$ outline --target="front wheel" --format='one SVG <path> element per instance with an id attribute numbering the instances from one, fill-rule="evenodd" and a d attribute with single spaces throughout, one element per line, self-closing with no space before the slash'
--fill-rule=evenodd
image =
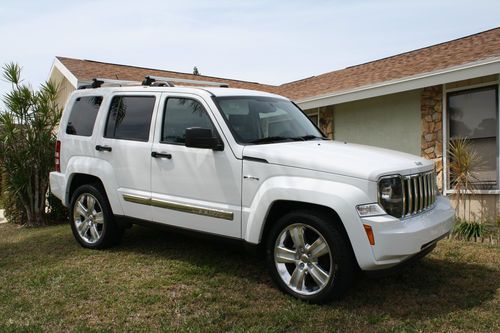
<path id="1" fill-rule="evenodd" d="M 102 188 L 96 184 L 89 184 L 83 185 L 76 189 L 72 197 L 70 207 L 70 221 L 73 234 L 76 240 L 84 247 L 94 249 L 101 249 L 109 247 L 119 242 L 124 231 L 116 225 L 111 208 Z"/>
<path id="2" fill-rule="evenodd" d="M 340 231 L 337 222 L 328 215 L 310 211 L 296 211 L 287 214 L 277 221 L 271 229 L 266 246 L 268 267 L 275 283 L 284 291 L 300 299 L 315 303 L 323 302 L 342 296 L 352 282 L 354 271 L 354 259 L 348 242 Z"/>

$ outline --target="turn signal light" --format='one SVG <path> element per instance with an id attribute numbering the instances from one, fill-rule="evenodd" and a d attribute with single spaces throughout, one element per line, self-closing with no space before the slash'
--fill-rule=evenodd
<path id="1" fill-rule="evenodd" d="M 373 231 L 371 226 L 366 224 L 363 224 L 363 226 L 367 235 L 370 245 L 375 245 L 375 241 Z"/>

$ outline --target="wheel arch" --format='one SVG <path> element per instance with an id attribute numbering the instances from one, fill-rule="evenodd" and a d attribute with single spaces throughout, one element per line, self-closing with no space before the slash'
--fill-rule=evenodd
<path id="1" fill-rule="evenodd" d="M 90 184 L 98 184 L 105 193 L 103 194 L 107 196 L 104 186 L 103 182 L 97 177 L 92 175 L 81 173 L 74 173 L 70 175 L 68 182 L 69 183 L 66 202 L 70 202 L 74 192 L 79 187 L 83 185 Z"/>
<path id="2" fill-rule="evenodd" d="M 116 191 L 118 187 L 116 181 L 112 166 L 109 162 L 99 159 L 89 157 L 75 156 L 70 159 L 66 168 L 65 175 L 65 200 L 68 206 L 75 189 L 84 184 L 96 183 L 100 185 L 110 204 L 114 214 L 121 214 L 123 213 L 120 201 Z"/>
<path id="3" fill-rule="evenodd" d="M 262 228 L 260 244 L 265 244 L 267 236 L 274 223 L 280 218 L 291 211 L 306 210 L 317 212 L 325 216 L 328 216 L 330 222 L 335 223 L 338 227 L 338 229 L 346 241 L 354 258 L 355 258 L 354 250 L 349 236 L 342 220 L 337 212 L 333 208 L 318 204 L 308 202 L 289 200 L 275 200 L 269 208 Z"/>

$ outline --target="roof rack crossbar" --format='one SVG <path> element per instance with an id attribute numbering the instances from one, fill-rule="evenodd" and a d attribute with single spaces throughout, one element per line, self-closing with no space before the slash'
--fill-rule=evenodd
<path id="1" fill-rule="evenodd" d="M 186 79 L 166 77 L 147 75 L 142 83 L 144 85 L 151 85 L 156 82 L 166 83 L 169 86 L 174 86 L 174 82 L 208 86 L 225 87 L 229 87 L 228 83 L 210 81 L 206 81 Z"/>
<path id="2" fill-rule="evenodd" d="M 121 80 L 110 79 L 100 78 L 93 78 L 91 83 L 87 85 L 83 85 L 79 87 L 79 89 L 98 88 L 102 87 L 103 85 L 110 86 L 134 86 L 141 85 L 141 82 L 137 81 Z"/>

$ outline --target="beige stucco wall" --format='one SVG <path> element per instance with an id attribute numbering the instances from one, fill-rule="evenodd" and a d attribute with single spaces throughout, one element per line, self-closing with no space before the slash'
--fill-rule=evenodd
<path id="1" fill-rule="evenodd" d="M 421 124 L 420 105 L 421 89 L 412 91 L 394 94 L 357 101 L 335 105 L 334 114 L 334 139 L 348 142 L 372 145 L 420 155 Z"/>
<path id="2" fill-rule="evenodd" d="M 500 196 L 489 194 L 478 195 L 480 194 L 469 195 L 466 201 L 465 210 L 463 200 L 457 209 L 457 204 L 456 195 L 450 194 L 448 196 L 456 209 L 459 217 L 464 218 L 467 220 L 487 222 L 495 224 L 499 217 L 500 205 Z"/>
<path id="3" fill-rule="evenodd" d="M 57 83 L 60 84 L 60 90 L 59 95 L 57 101 L 58 105 L 62 108 L 64 107 L 68 97 L 71 92 L 75 90 L 75 88 L 70 82 L 58 69 L 54 67 L 50 77 L 49 76 L 49 80 Z"/>

